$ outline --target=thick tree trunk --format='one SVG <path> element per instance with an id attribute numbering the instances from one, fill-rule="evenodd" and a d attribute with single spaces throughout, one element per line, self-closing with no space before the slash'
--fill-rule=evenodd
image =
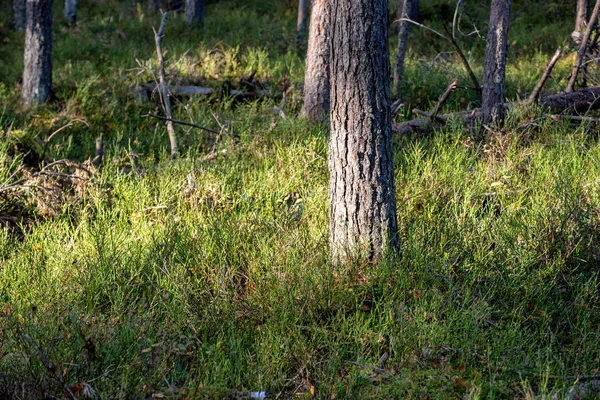
<path id="1" fill-rule="evenodd" d="M 388 2 L 384 0 L 332 0 L 331 81 L 331 134 L 329 146 L 330 198 L 330 244 L 333 262 L 344 262 L 353 257 L 366 257 L 377 260 L 386 249 L 398 247 L 398 238 L 393 166 L 391 118 L 389 87 L 390 69 L 388 43 Z"/>
<path id="2" fill-rule="evenodd" d="M 43 103 L 50 96 L 52 89 L 52 0 L 27 0 L 24 66 L 22 98 L 25 105 L 30 106 Z"/>
<path id="3" fill-rule="evenodd" d="M 503 107 L 504 101 L 504 93 L 505 71 L 508 47 L 507 35 L 509 26 L 510 0 L 492 0 L 487 38 L 484 67 L 484 76 L 482 98 L 483 124 L 488 125 L 501 126 L 504 120 L 505 108 Z"/>
<path id="4" fill-rule="evenodd" d="M 398 41 L 396 58 L 395 62 L 392 93 L 396 97 L 398 97 L 400 92 L 400 87 L 403 81 L 404 65 L 406 51 L 407 49 L 408 35 L 410 23 L 406 21 L 398 21 Z M 406 18 L 411 18 L 413 2 L 413 0 L 398 0 L 397 19 Z"/>
<path id="5" fill-rule="evenodd" d="M 76 20 L 76 16 L 77 0 L 65 0 L 64 11 L 64 16 L 68 23 L 72 25 L 75 24 Z"/>
<path id="6" fill-rule="evenodd" d="M 306 69 L 304 87 L 304 102 L 302 110 L 302 115 L 308 118 L 311 122 L 316 123 L 321 122 L 325 119 L 329 112 L 330 106 L 330 80 L 329 76 L 330 48 L 330 26 L 331 12 L 329 0 L 312 0 L 308 46 L 306 62 Z"/>
<path id="7" fill-rule="evenodd" d="M 201 27 L 204 22 L 205 4 L 205 0 L 186 0 L 185 7 L 185 21 L 187 25 L 193 25 Z"/>
<path id="8" fill-rule="evenodd" d="M 26 23 L 26 0 L 12 0 L 12 12 L 11 19 L 12 27 L 16 30 L 24 30 Z"/>
<path id="9" fill-rule="evenodd" d="M 298 35 L 302 35 L 306 32 L 307 24 L 308 10 L 309 0 L 299 0 L 298 11 L 297 21 L 297 25 L 296 30 Z"/>

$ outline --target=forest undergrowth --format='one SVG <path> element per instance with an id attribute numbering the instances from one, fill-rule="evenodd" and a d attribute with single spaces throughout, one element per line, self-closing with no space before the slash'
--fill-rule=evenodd
<path id="1" fill-rule="evenodd" d="M 157 63 L 152 30 L 161 17 L 130 1 L 81 0 L 77 25 L 69 26 L 62 19 L 60 1 L 55 3 L 53 101 L 27 111 L 19 105 L 24 40 L 22 33 L 9 30 L 8 6 L 0 9 L 0 253 L 0 398 L 69 398 L 67 389 L 81 398 L 246 398 L 251 391 L 269 391 L 273 398 L 470 398 L 564 398 L 587 382 L 600 379 L 600 148 L 597 125 L 548 118 L 536 107 L 513 106 L 502 132 L 490 132 L 482 142 L 456 120 L 423 136 L 395 136 L 394 155 L 401 251 L 378 264 L 350 263 L 332 266 L 328 257 L 328 220 L 327 125 L 311 126 L 297 115 L 301 106 L 306 38 L 296 39 L 294 1 L 257 0 L 208 2 L 204 30 L 186 28 L 181 14 L 170 16 L 163 43 L 169 82 L 215 88 L 215 94 L 205 97 L 175 97 L 174 117 L 212 128 L 217 134 L 178 125 L 180 159 L 171 162 L 165 123 L 143 115 L 163 113 L 157 98 L 140 93 L 139 85 L 154 82 Z M 570 45 L 572 7 L 565 2 L 514 1 L 507 75 L 507 97 L 514 102 L 530 93 L 556 47 Z M 411 29 L 402 109 L 396 121 L 410 120 L 412 107 L 429 110 L 454 76 L 466 87 L 470 81 L 451 46 L 425 30 Z M 481 76 L 484 42 L 472 29 L 485 29 L 485 11 L 474 1 L 467 1 L 461 43 L 475 72 Z M 423 0 L 421 22 L 437 29 L 454 10 L 454 2 Z M 544 91 L 554 93 L 564 89 L 574 57 L 574 49 L 559 62 Z M 446 105 L 446 112 L 478 107 L 477 92 L 459 87 Z M 102 164 L 93 164 L 95 139 L 102 134 L 104 149 Z M 230 90 L 266 91 L 266 96 L 238 98 Z"/>

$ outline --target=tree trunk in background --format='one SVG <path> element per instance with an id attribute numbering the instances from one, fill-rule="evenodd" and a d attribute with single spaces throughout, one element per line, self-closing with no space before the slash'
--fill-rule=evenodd
<path id="1" fill-rule="evenodd" d="M 410 23 L 406 21 L 398 21 L 398 40 L 397 51 L 394 70 L 393 85 L 392 90 L 393 96 L 398 97 L 400 92 L 400 87 L 403 81 L 404 64 L 406 51 L 407 50 L 408 34 L 410 26 Z M 414 0 L 398 0 L 397 20 L 404 18 L 411 18 L 413 4 Z"/>
<path id="2" fill-rule="evenodd" d="M 330 81 L 329 77 L 330 47 L 330 28 L 331 12 L 329 0 L 312 0 L 307 56 L 306 61 L 306 69 L 304 87 L 304 101 L 301 114 L 314 123 L 322 122 L 329 113 L 330 105 Z"/>
<path id="3" fill-rule="evenodd" d="M 185 5 L 185 21 L 187 25 L 192 25 L 200 27 L 204 24 L 205 4 L 205 0 L 186 0 Z"/>
<path id="4" fill-rule="evenodd" d="M 24 30 L 26 23 L 26 0 L 12 0 L 12 12 L 11 19 L 12 27 L 16 30 Z"/>
<path id="5" fill-rule="evenodd" d="M 76 16 L 77 0 L 65 0 L 64 11 L 64 16 L 68 23 L 72 25 L 75 24 L 76 20 Z"/>
<path id="6" fill-rule="evenodd" d="M 575 31 L 578 32 L 583 33 L 585 29 L 585 26 L 587 22 L 588 8 L 588 0 L 577 0 L 576 18 L 575 27 Z"/>
<path id="7" fill-rule="evenodd" d="M 299 0 L 298 10 L 297 23 L 296 31 L 299 36 L 303 35 L 305 33 L 307 25 L 308 9 L 309 0 Z"/>
<path id="8" fill-rule="evenodd" d="M 24 104 L 28 106 L 36 105 L 45 102 L 52 92 L 52 0 L 27 0 L 26 21 L 23 85 L 22 96 Z"/>
<path id="9" fill-rule="evenodd" d="M 389 86 L 390 70 L 388 31 L 388 0 L 331 0 L 332 5 L 331 42 L 331 133 L 329 145 L 330 198 L 330 243 L 333 262 L 343 262 L 355 257 L 367 257 L 372 260 L 378 260 L 385 250 L 398 247 L 398 234 L 395 195 Z"/>
<path id="10" fill-rule="evenodd" d="M 158 0 L 150 0 L 149 5 L 150 10 L 155 13 L 159 13 L 158 12 L 160 8 L 160 1 Z"/>
<path id="11" fill-rule="evenodd" d="M 505 111 L 504 106 L 504 93 L 505 73 L 508 45 L 507 37 L 509 25 L 510 4 L 510 0 L 492 0 L 485 55 L 482 100 L 483 123 L 486 125 L 494 125 L 498 127 L 502 125 L 504 118 Z"/>

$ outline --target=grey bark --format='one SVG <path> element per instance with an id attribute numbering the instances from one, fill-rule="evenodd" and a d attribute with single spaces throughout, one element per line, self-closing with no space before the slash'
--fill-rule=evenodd
<path id="1" fill-rule="evenodd" d="M 309 0 L 299 0 L 298 11 L 297 21 L 297 25 L 296 30 L 298 35 L 303 35 L 306 31 L 307 26 L 308 10 Z"/>
<path id="2" fill-rule="evenodd" d="M 405 56 L 407 48 L 408 36 L 410 24 L 408 21 L 401 21 L 398 22 L 398 40 L 397 51 L 394 70 L 392 92 L 394 97 L 399 97 L 400 87 L 403 81 Z M 414 0 L 398 0 L 397 19 L 407 18 L 412 19 L 411 17 L 413 4 Z"/>
<path id="3" fill-rule="evenodd" d="M 75 24 L 76 20 L 76 16 L 77 0 L 65 0 L 64 9 L 64 16 L 68 23 L 72 25 Z"/>
<path id="4" fill-rule="evenodd" d="M 501 126 L 505 117 L 504 98 L 505 71 L 508 48 L 508 42 L 507 38 L 509 25 L 510 4 L 510 0 L 492 0 L 485 55 L 484 70 L 484 76 L 482 98 L 483 124 L 488 125 Z"/>
<path id="5" fill-rule="evenodd" d="M 588 44 L 592 32 L 597 22 L 598 17 L 600 12 L 600 0 L 596 0 L 596 3 L 592 12 L 589 23 L 585 30 L 585 33 L 582 38 L 580 44 L 580 48 L 577 55 L 576 60 L 573 66 L 571 74 L 566 90 L 567 93 L 573 91 L 579 71 L 580 70 L 584 59 L 587 52 Z"/>
<path id="6" fill-rule="evenodd" d="M 588 0 L 577 0 L 576 17 L 575 28 L 575 32 L 583 33 L 587 22 L 588 10 Z"/>
<path id="7" fill-rule="evenodd" d="M 26 23 L 26 0 L 12 0 L 12 8 L 11 21 L 13 29 L 18 30 L 24 30 Z"/>
<path id="8" fill-rule="evenodd" d="M 388 44 L 388 2 L 384 0 L 331 0 L 331 97 L 329 157 L 330 243 L 333 262 L 343 262 L 355 257 L 377 260 L 386 250 L 397 248 L 398 240 L 392 147 L 391 116 L 389 87 L 390 69 Z"/>
<path id="9" fill-rule="evenodd" d="M 308 118 L 311 122 L 316 123 L 321 122 L 327 117 L 330 107 L 330 80 L 329 76 L 330 46 L 330 29 L 331 9 L 329 0 L 312 0 L 308 45 L 304 86 L 304 101 L 302 111 L 302 115 Z"/>
<path id="10" fill-rule="evenodd" d="M 205 4 L 205 0 L 186 0 L 185 5 L 185 21 L 187 25 L 199 26 L 200 28 L 204 24 Z"/>
<path id="11" fill-rule="evenodd" d="M 32 106 L 45 102 L 52 92 L 52 0 L 28 0 L 26 12 L 26 24 L 22 99 L 25 106 Z"/>

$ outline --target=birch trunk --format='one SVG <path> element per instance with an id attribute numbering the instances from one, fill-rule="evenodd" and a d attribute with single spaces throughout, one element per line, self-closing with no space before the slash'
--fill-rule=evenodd
<path id="1" fill-rule="evenodd" d="M 205 6 L 205 0 L 186 0 L 185 7 L 185 21 L 187 25 L 202 27 L 204 22 Z"/>

